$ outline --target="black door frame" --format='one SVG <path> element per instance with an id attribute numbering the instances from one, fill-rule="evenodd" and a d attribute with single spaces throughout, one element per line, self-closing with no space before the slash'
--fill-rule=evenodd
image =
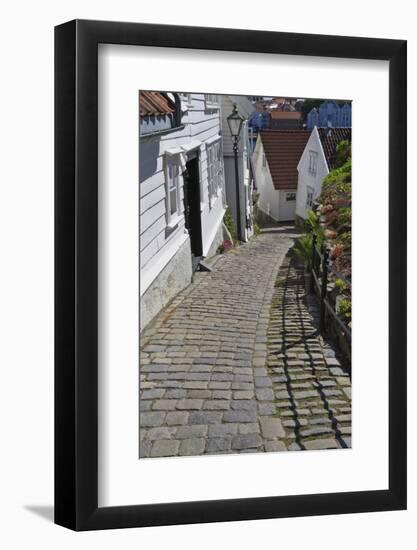
<path id="1" fill-rule="evenodd" d="M 195 270 L 199 261 L 203 256 L 202 226 L 201 221 L 201 205 L 200 156 L 198 150 L 194 149 L 187 154 L 186 163 L 186 170 L 184 174 L 184 206 L 186 227 L 189 233 L 191 251 L 193 259 L 193 270 Z"/>

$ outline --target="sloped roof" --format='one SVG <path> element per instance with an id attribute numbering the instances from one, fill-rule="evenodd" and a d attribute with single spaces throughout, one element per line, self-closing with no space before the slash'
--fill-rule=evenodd
<path id="1" fill-rule="evenodd" d="M 260 135 L 274 187 L 278 190 L 291 189 L 297 189 L 298 177 L 298 172 L 297 167 L 300 159 L 312 131 L 300 130 L 277 130 L 269 129 L 260 131 Z"/>
<path id="2" fill-rule="evenodd" d="M 333 169 L 335 167 L 336 155 L 336 148 L 339 142 L 343 140 L 351 141 L 351 128 L 318 128 L 319 135 L 328 166 L 329 170 Z"/>
<path id="3" fill-rule="evenodd" d="M 139 108 L 140 116 L 159 115 L 166 115 L 171 114 L 175 112 L 175 106 L 174 102 L 170 100 L 167 96 L 159 92 L 141 91 L 139 95 Z"/>

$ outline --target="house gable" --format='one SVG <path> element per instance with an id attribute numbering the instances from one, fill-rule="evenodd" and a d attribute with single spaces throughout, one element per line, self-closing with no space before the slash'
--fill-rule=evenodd
<path id="1" fill-rule="evenodd" d="M 296 190 L 298 182 L 298 174 L 297 169 L 300 158 L 303 153 L 306 144 L 310 136 L 310 131 L 302 130 L 262 130 L 260 134 L 273 184 L 276 190 Z"/>

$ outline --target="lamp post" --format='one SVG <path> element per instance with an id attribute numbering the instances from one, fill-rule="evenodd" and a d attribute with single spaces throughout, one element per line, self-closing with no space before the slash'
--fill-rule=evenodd
<path id="1" fill-rule="evenodd" d="M 236 209 L 237 235 L 239 240 L 242 241 L 241 221 L 240 202 L 239 170 L 238 163 L 238 143 L 244 119 L 238 112 L 236 104 L 234 104 L 232 113 L 227 117 L 227 121 L 233 141 L 233 146 L 235 166 L 236 199 Z"/>

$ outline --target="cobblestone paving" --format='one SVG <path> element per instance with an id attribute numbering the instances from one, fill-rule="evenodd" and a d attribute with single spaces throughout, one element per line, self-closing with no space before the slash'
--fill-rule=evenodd
<path id="1" fill-rule="evenodd" d="M 268 332 L 268 372 L 272 377 L 276 409 L 285 431 L 285 435 L 282 440 L 288 450 L 300 450 L 343 448 L 351 447 L 351 384 L 349 375 L 342 369 L 331 346 L 323 340 L 317 331 L 319 313 L 315 298 L 305 296 L 303 272 L 290 253 L 284 260 L 277 279 L 271 307 L 271 316 Z"/>
<path id="2" fill-rule="evenodd" d="M 269 232 L 260 235 L 249 243 L 218 258 L 211 273 L 197 273 L 194 282 L 174 299 L 141 334 L 140 385 L 140 457 L 152 457 L 274 451 L 349 446 L 350 414 L 349 379 L 339 367 L 331 349 L 322 345 L 317 335 L 311 336 L 314 331 L 313 319 L 306 307 L 299 273 L 286 255 L 294 240 L 294 235 Z"/>

